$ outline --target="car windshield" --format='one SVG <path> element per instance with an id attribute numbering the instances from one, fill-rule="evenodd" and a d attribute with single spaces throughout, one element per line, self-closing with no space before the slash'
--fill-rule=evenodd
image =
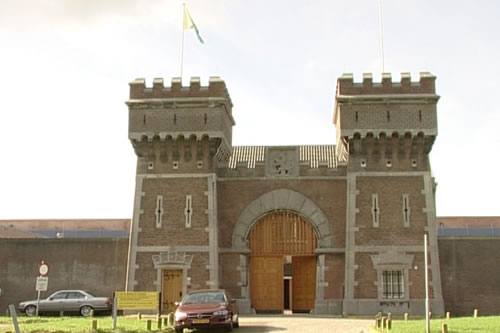
<path id="1" fill-rule="evenodd" d="M 223 292 L 204 292 L 202 293 L 195 293 L 187 295 L 185 300 L 184 300 L 183 304 L 187 304 L 212 303 L 219 303 L 227 301 Z"/>

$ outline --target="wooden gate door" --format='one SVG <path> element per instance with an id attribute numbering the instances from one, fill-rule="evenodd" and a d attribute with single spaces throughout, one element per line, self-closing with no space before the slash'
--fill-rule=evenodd
<path id="1" fill-rule="evenodd" d="M 164 270 L 163 273 L 162 312 L 165 313 L 169 313 L 175 311 L 176 307 L 174 303 L 180 301 L 182 297 L 182 270 Z"/>
<path id="2" fill-rule="evenodd" d="M 297 265 L 293 260 L 292 289 L 292 310 L 296 301 L 300 309 L 310 309 L 314 308 L 315 286 L 315 257 L 314 253 L 317 243 L 314 230 L 307 221 L 295 213 L 286 211 L 278 211 L 267 215 L 259 219 L 251 230 L 248 237 L 250 250 L 250 290 L 252 306 L 256 311 L 267 312 L 284 311 L 284 281 L 284 256 L 303 257 L 308 259 L 297 259 Z M 299 282 L 296 288 L 296 278 Z"/>
<path id="3" fill-rule="evenodd" d="M 308 312 L 314 308 L 316 287 L 316 256 L 294 256 L 292 259 L 292 274 L 293 278 L 292 283 L 292 310 L 298 312 Z"/>
<path id="4" fill-rule="evenodd" d="M 250 278 L 251 298 L 252 306 L 256 311 L 267 312 L 273 312 L 277 311 L 281 312 L 283 309 L 283 256 L 252 256 L 250 259 Z"/>

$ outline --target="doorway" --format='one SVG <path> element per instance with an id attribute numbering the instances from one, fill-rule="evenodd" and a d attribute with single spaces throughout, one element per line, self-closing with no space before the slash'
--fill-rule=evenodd
<path id="1" fill-rule="evenodd" d="M 250 293 L 252 306 L 258 313 L 280 313 L 289 308 L 295 312 L 308 312 L 314 307 L 316 287 L 316 257 L 314 253 L 316 246 L 316 235 L 311 225 L 303 218 L 295 213 L 287 211 L 279 211 L 264 216 L 255 224 L 249 234 L 250 258 Z"/>
<path id="2" fill-rule="evenodd" d="M 176 270 L 164 269 L 163 272 L 162 300 L 162 313 L 169 313 L 175 311 L 176 307 L 175 302 L 180 302 L 182 298 L 182 270 Z"/>

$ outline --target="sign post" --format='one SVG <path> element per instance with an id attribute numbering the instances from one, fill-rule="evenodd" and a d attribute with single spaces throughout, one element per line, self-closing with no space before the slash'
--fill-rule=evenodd
<path id="1" fill-rule="evenodd" d="M 38 293 L 37 300 L 36 313 L 37 318 L 39 314 L 40 291 L 46 291 L 48 288 L 48 278 L 47 276 L 49 271 L 49 267 L 47 263 L 46 263 L 42 260 L 40 264 L 38 266 L 38 272 L 39 276 L 37 277 L 36 284 L 36 290 Z"/>

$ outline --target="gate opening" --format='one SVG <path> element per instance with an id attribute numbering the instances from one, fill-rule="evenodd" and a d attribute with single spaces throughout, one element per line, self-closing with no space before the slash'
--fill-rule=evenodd
<path id="1" fill-rule="evenodd" d="M 314 307 L 316 287 L 316 257 L 314 252 L 317 242 L 315 231 L 307 221 L 296 213 L 284 211 L 269 214 L 260 219 L 251 230 L 249 235 L 250 257 L 250 290 L 252 307 L 259 313 L 281 313 L 285 310 L 291 310 L 295 312 L 310 312 Z"/>

